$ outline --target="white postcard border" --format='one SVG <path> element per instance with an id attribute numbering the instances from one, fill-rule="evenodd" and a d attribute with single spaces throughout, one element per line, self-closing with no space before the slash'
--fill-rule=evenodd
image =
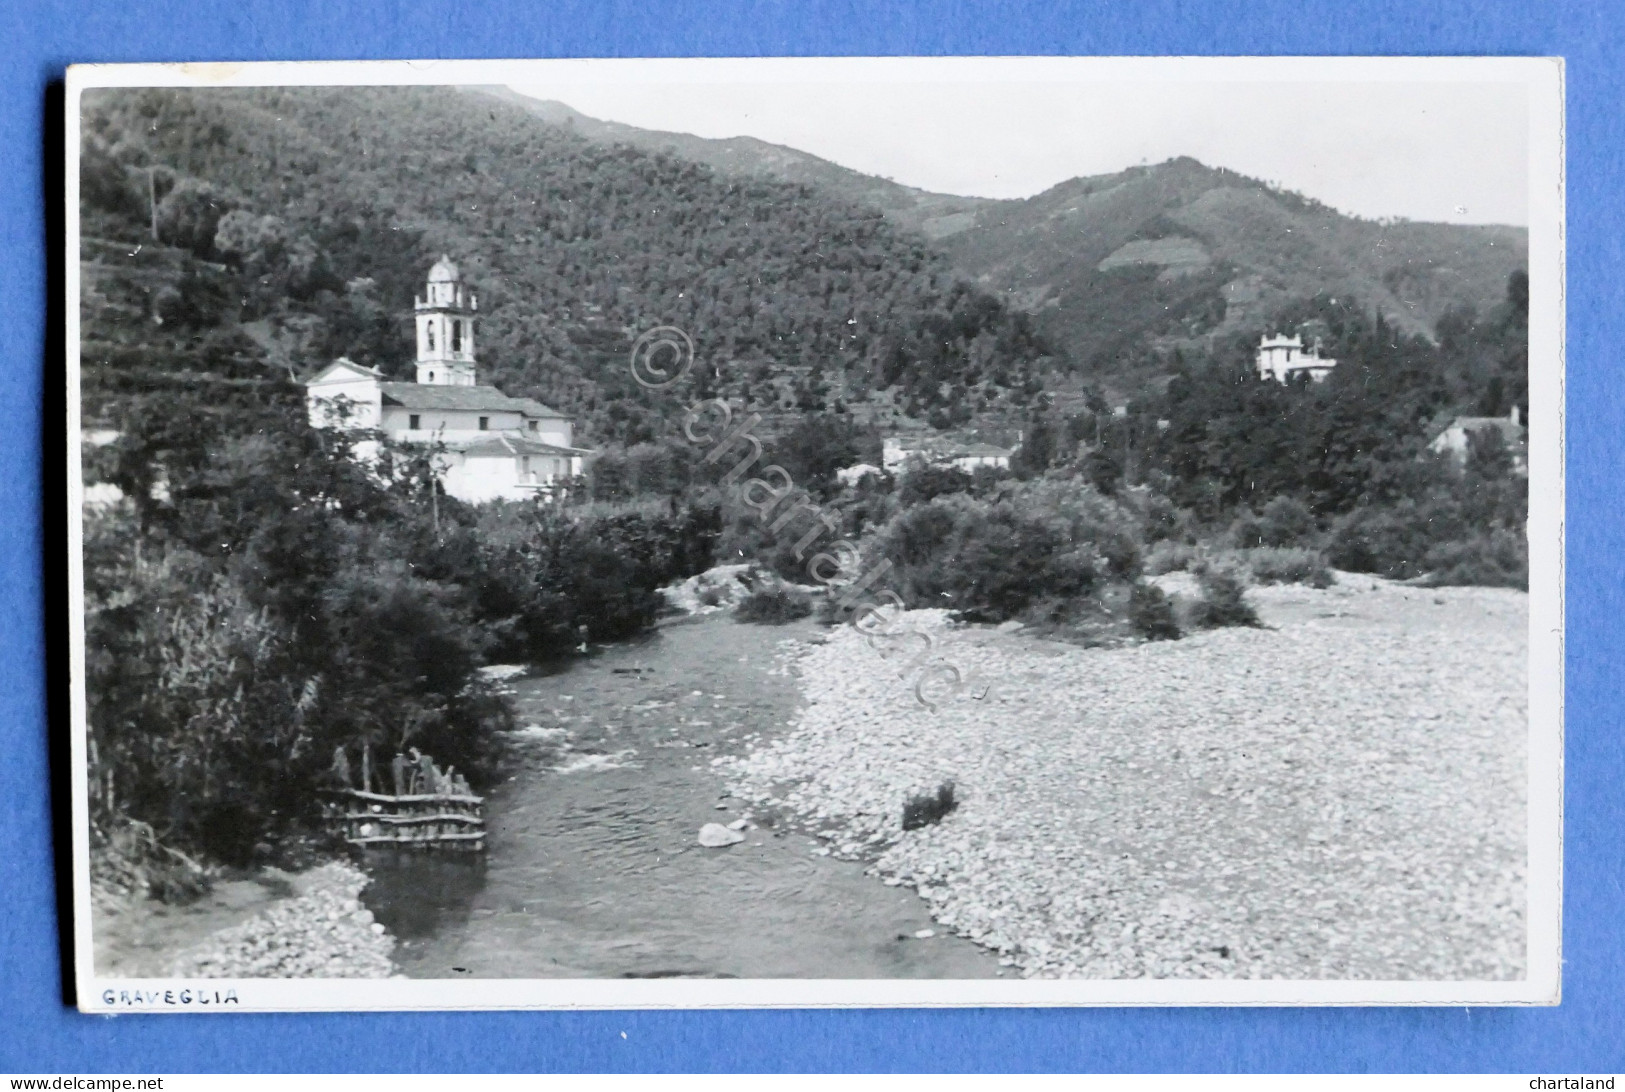
<path id="1" fill-rule="evenodd" d="M 897 58 L 720 58 L 408 61 L 77 65 L 68 70 L 66 93 L 65 246 L 70 678 L 75 978 L 78 1006 L 85 1012 L 310 1011 L 526 1009 L 1203 1005 L 1552 1005 L 1560 999 L 1562 872 L 1564 501 L 1564 73 L 1561 59 L 1520 57 L 1041 58 L 905 57 Z M 1513 981 L 1105 980 L 621 980 L 601 979 L 169 980 L 100 978 L 94 972 L 89 858 L 80 441 L 79 100 L 87 87 L 188 87 L 630 83 L 841 82 L 1450 82 L 1523 84 L 1529 92 L 1530 525 L 1527 978 Z"/>

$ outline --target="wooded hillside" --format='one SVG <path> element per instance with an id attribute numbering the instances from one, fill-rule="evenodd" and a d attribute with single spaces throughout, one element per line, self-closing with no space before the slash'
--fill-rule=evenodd
<path id="1" fill-rule="evenodd" d="M 177 263 L 148 258 L 144 274 L 118 278 L 116 247 L 93 291 L 122 298 L 121 320 L 145 312 L 165 319 L 163 338 L 148 326 L 138 340 L 194 347 L 199 331 L 242 328 L 268 365 L 302 368 L 341 354 L 403 376 L 412 358 L 410 307 L 428 264 L 444 250 L 458 260 L 481 297 L 480 362 L 485 380 L 581 415 L 587 442 L 649 438 L 664 427 L 625 376 L 625 354 L 637 332 L 664 323 L 688 329 L 712 372 L 699 380 L 766 408 L 892 414 L 891 386 L 900 410 L 946 427 L 976 412 L 1012 412 L 1026 406 L 1058 363 L 1026 319 L 958 279 L 944 258 L 876 212 L 787 182 L 722 178 L 704 166 L 630 148 L 598 146 L 508 104 L 446 88 L 156 90 L 87 95 L 83 174 L 86 237 L 151 248 L 148 196 L 158 197 L 157 243 L 185 252 Z M 130 340 L 131 326 L 88 331 L 87 372 L 113 359 L 94 342 Z"/>

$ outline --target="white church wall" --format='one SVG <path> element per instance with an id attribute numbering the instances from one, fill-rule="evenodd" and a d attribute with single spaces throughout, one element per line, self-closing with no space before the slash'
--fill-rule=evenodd
<path id="1" fill-rule="evenodd" d="M 545 443 L 563 447 L 573 447 L 573 429 L 570 420 L 549 418 L 538 420 L 536 430 L 527 429 L 524 436 Z"/>
<path id="2" fill-rule="evenodd" d="M 519 480 L 518 460 L 512 456 L 476 457 L 462 456 L 449 467 L 442 481 L 447 493 L 468 503 L 478 504 L 500 499 L 520 499 L 531 495 L 531 490 L 522 487 Z"/>
<path id="3" fill-rule="evenodd" d="M 331 379 L 324 379 L 308 386 L 307 401 L 312 427 L 336 427 L 371 429 L 380 427 L 381 411 L 381 394 L 377 380 L 342 371 Z"/>
<path id="4" fill-rule="evenodd" d="M 521 430 L 522 416 L 517 412 L 487 411 L 483 413 L 474 411 L 412 410 L 406 407 L 385 406 L 383 428 L 399 441 L 430 442 L 438 439 L 449 443 L 470 441 L 495 433 Z M 480 417 L 488 418 L 487 429 L 479 429 Z M 419 419 L 417 429 L 411 429 L 411 419 L 415 414 Z"/>

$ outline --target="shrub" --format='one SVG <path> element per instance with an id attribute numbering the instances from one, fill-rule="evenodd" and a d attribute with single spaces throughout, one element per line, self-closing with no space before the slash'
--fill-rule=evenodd
<path id="1" fill-rule="evenodd" d="M 828 548 L 835 536 L 826 532 L 812 549 L 805 549 L 798 558 L 795 546 L 815 525 L 816 515 L 809 513 L 797 514 L 774 533 L 771 522 L 793 511 L 793 502 L 785 501 L 771 513 L 771 520 L 764 520 L 758 512 L 741 504 L 731 504 L 714 552 L 719 563 L 729 564 L 751 562 L 791 583 L 812 584 L 807 568 L 811 557 Z M 823 508 L 819 512 L 836 515 L 832 509 Z"/>
<path id="2" fill-rule="evenodd" d="M 1423 561 L 1434 539 L 1428 520 L 1416 505 L 1405 504 L 1391 508 L 1361 508 L 1348 513 L 1333 529 L 1327 551 L 1331 564 L 1346 571 L 1375 573 L 1395 579 L 1408 579 L 1423 573 Z"/>
<path id="3" fill-rule="evenodd" d="M 1197 547 L 1184 543 L 1171 540 L 1164 540 L 1156 543 L 1146 554 L 1144 561 L 1144 572 L 1148 575 L 1154 576 L 1172 572 L 1188 570 L 1200 560 L 1202 553 Z"/>
<path id="4" fill-rule="evenodd" d="M 1496 530 L 1464 540 L 1437 545 L 1427 553 L 1425 563 L 1428 569 L 1427 583 L 1438 586 L 1453 585 L 1477 585 L 1528 589 L 1528 564 L 1527 539 L 1508 531 Z"/>
<path id="5" fill-rule="evenodd" d="M 1187 511 L 1176 506 L 1169 498 L 1149 488 L 1139 487 L 1127 492 L 1125 499 L 1140 511 L 1144 529 L 1143 535 L 1146 542 L 1160 545 L 1166 541 L 1181 541 L 1191 532 L 1191 516 Z"/>
<path id="6" fill-rule="evenodd" d="M 153 296 L 153 309 L 156 316 L 167 326 L 189 329 L 198 329 L 215 324 L 226 309 L 229 301 L 222 279 L 193 270 L 188 271 L 175 285 L 162 287 Z"/>
<path id="7" fill-rule="evenodd" d="M 1250 604 L 1245 601 L 1245 583 L 1233 570 L 1208 563 L 1196 572 L 1203 599 L 1193 612 L 1193 622 L 1206 628 L 1216 628 L 1230 626 L 1261 626 L 1260 620 Z"/>
<path id="8" fill-rule="evenodd" d="M 733 617 L 737 620 L 746 623 L 783 624 L 806 617 L 812 613 L 811 597 L 800 590 L 781 585 L 759 588 L 745 597 L 735 609 Z"/>
<path id="9" fill-rule="evenodd" d="M 1047 621 L 1059 621 L 1092 598 L 1106 582 L 1127 582 L 1139 574 L 1139 555 L 1133 514 L 1079 480 L 1045 479 L 1016 485 L 987 501 L 956 493 L 900 512 L 876 535 L 866 567 L 884 559 L 894 565 L 888 580 L 905 601 L 937 606 L 998 622 L 1036 611 Z"/>
<path id="10" fill-rule="evenodd" d="M 1267 503 L 1261 513 L 1256 514 L 1247 508 L 1242 508 L 1230 526 L 1227 536 L 1232 546 L 1239 549 L 1253 549 L 1263 547 L 1280 548 L 1298 546 L 1313 538 L 1317 527 L 1313 515 L 1301 502 L 1287 496 L 1277 496 Z"/>
<path id="11" fill-rule="evenodd" d="M 212 255 L 217 228 L 222 218 L 234 209 L 234 200 L 213 188 L 209 183 L 190 178 L 182 178 L 159 203 L 157 210 L 157 225 L 160 238 L 166 243 L 191 250 L 200 257 L 208 257 Z"/>
<path id="12" fill-rule="evenodd" d="M 649 627 L 665 605 L 658 588 L 709 568 L 718 520 L 717 511 L 703 504 L 676 510 L 666 502 L 625 505 L 590 505 L 574 510 L 537 512 L 534 507 L 518 504 L 484 506 L 470 517 L 471 525 L 423 544 L 415 560 L 423 573 L 467 588 L 472 596 L 474 620 L 483 624 L 488 637 L 488 652 L 503 659 L 538 659 L 558 655 L 580 642 L 583 626 L 590 640 L 616 640 Z"/>
<path id="13" fill-rule="evenodd" d="M 1222 537 L 1224 544 L 1236 549 L 1247 549 L 1261 545 L 1263 536 L 1258 517 L 1249 507 L 1243 507 L 1238 510 L 1236 515 Z"/>
<path id="14" fill-rule="evenodd" d="M 1287 547 L 1299 545 L 1313 537 L 1316 531 L 1316 522 L 1310 510 L 1299 501 L 1289 496 L 1277 496 L 1266 504 L 1258 519 L 1261 545 L 1267 547 Z"/>
<path id="15" fill-rule="evenodd" d="M 144 894 L 165 903 L 180 904 L 191 902 L 212 888 L 212 877 L 204 867 L 187 855 L 160 842 L 150 824 L 124 818 L 99 817 L 101 821 L 93 821 L 89 832 L 93 851 L 91 855 L 91 873 L 93 886 L 121 896 Z"/>
<path id="16" fill-rule="evenodd" d="M 286 243 L 286 229 L 283 221 L 274 216 L 260 216 L 245 210 L 237 209 L 226 212 L 217 222 L 212 245 L 217 252 L 241 261 L 254 260 L 264 261 L 269 254 L 279 251 Z"/>
<path id="17" fill-rule="evenodd" d="M 966 493 L 972 491 L 973 479 L 971 475 L 954 466 L 925 465 L 912 470 L 901 478 L 897 491 L 900 504 L 905 507 L 926 503 L 939 496 L 957 493 Z"/>
<path id="18" fill-rule="evenodd" d="M 1130 620 L 1135 632 L 1150 640 L 1178 639 L 1182 634 L 1175 617 L 1173 605 L 1161 589 L 1152 584 L 1138 583 L 1133 586 L 1130 602 Z"/>
<path id="19" fill-rule="evenodd" d="M 1245 560 L 1254 580 L 1261 584 L 1304 583 L 1319 588 L 1329 587 L 1336 581 L 1320 551 L 1299 548 L 1277 547 L 1261 547 L 1245 552 Z"/>

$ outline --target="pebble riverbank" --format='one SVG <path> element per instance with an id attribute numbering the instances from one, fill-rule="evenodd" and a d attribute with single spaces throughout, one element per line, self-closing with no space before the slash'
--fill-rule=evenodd
<path id="1" fill-rule="evenodd" d="M 395 942 L 361 903 L 358 896 L 369 881 L 366 873 L 345 862 L 333 861 L 299 875 L 299 895 L 279 901 L 245 922 L 214 933 L 176 959 L 169 976 L 179 978 L 388 978 L 396 973 L 391 957 Z"/>
<path id="2" fill-rule="evenodd" d="M 816 852 L 865 861 L 887 885 L 914 887 L 942 926 L 1000 952 L 1002 962 L 1031 977 L 1189 977 L 1346 979 L 1506 979 L 1524 974 L 1524 912 L 1527 596 L 1493 588 L 1424 589 L 1344 574 L 1334 588 L 1268 587 L 1249 592 L 1268 628 L 1223 630 L 1120 649 L 1084 649 L 995 629 L 950 626 L 941 612 L 912 612 L 908 621 L 939 638 L 938 656 L 995 684 L 979 702 L 966 693 L 930 712 L 898 674 L 915 641 L 890 660 L 846 626 L 797 662 L 807 704 L 787 734 L 746 755 L 715 760 L 736 794 L 763 808 L 786 809 L 825 840 Z M 936 824 L 904 833 L 900 822 L 904 799 L 952 780 L 958 807 Z"/>

